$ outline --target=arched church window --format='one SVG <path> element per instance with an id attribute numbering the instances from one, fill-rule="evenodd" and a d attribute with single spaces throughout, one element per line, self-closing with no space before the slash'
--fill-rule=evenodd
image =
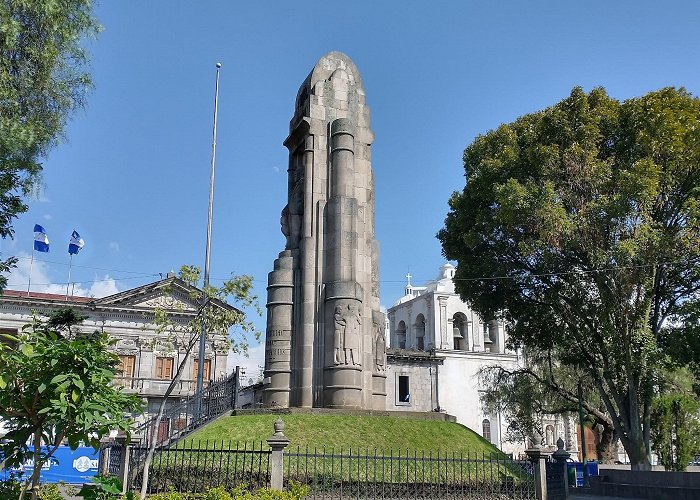
<path id="1" fill-rule="evenodd" d="M 397 335 L 397 340 L 398 348 L 402 349 L 406 349 L 406 331 L 407 329 L 404 320 L 400 321 L 396 331 Z"/>
<path id="2" fill-rule="evenodd" d="M 423 315 L 419 314 L 416 319 L 416 325 L 415 323 L 416 333 L 416 348 L 421 351 L 425 350 L 425 319 Z"/>
<path id="3" fill-rule="evenodd" d="M 491 442 L 491 429 L 490 420 L 485 418 L 482 422 L 482 434 L 484 438 L 485 439 L 490 442 Z"/>
<path id="4" fill-rule="evenodd" d="M 461 313 L 456 313 L 453 317 L 453 348 L 456 350 L 466 350 L 468 347 L 468 323 L 466 317 Z"/>

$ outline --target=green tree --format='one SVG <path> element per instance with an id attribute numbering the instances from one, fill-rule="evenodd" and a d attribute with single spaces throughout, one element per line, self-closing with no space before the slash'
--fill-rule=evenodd
<path id="1" fill-rule="evenodd" d="M 587 93 L 576 87 L 568 98 L 541 112 L 530 114 L 477 138 L 465 151 L 466 187 L 452 196 L 444 228 L 438 234 L 445 256 L 458 262 L 455 280 L 458 292 L 482 317 L 504 317 L 514 342 L 543 349 L 556 345 L 560 364 L 582 370 L 592 379 L 634 468 L 649 468 L 650 424 L 654 377 L 659 358 L 659 339 L 668 320 L 682 305 L 697 301 L 700 276 L 700 101 L 682 89 L 667 88 L 619 103 L 599 88 Z"/>
<path id="2" fill-rule="evenodd" d="M 202 335 L 206 338 L 216 336 L 228 338 L 232 352 L 247 354 L 250 333 L 259 341 L 261 334 L 248 319 L 244 310 L 252 308 L 259 316 L 262 312 L 253 291 L 253 277 L 249 275 L 233 275 L 219 287 L 209 286 L 202 290 L 198 287 L 201 277 L 200 267 L 185 265 L 179 270 L 179 278 L 190 287 L 190 300 L 201 305 L 197 314 L 184 321 L 182 319 L 183 310 L 178 301 L 171 302 L 166 300 L 163 306 L 155 309 L 154 320 L 160 333 L 171 339 L 179 345 L 184 346 L 177 369 L 164 395 L 152 427 L 158 429 L 163 416 L 168 398 L 181 379 L 185 367 L 193 350 L 197 346 Z M 143 470 L 142 487 L 139 498 L 145 499 L 148 488 L 150 466 L 158 439 L 151 439 Z"/>
<path id="3" fill-rule="evenodd" d="M 688 368 L 672 368 L 659 370 L 659 394 L 655 396 L 652 404 L 651 437 L 653 448 L 659 458 L 659 462 L 668 470 L 685 471 L 694 455 L 700 452 L 700 404 L 693 389 L 696 379 Z"/>
<path id="4" fill-rule="evenodd" d="M 24 199 L 36 186 L 42 167 L 41 162 L 62 136 L 66 122 L 72 111 L 81 106 L 90 83 L 86 70 L 87 56 L 80 44 L 84 39 L 97 33 L 98 26 L 92 15 L 92 2 L 88 0 L 0 0 L 0 238 L 13 237 L 12 220 L 28 209 Z M 7 271 L 17 261 L 11 257 L 0 262 L 0 272 Z M 6 276 L 0 274 L 0 290 L 6 286 Z"/>
<path id="5" fill-rule="evenodd" d="M 97 331 L 90 333 L 78 332 L 73 324 L 72 334 L 60 333 L 49 325 L 59 323 L 66 327 L 67 312 L 62 311 L 60 320 L 55 316 L 45 322 L 36 318 L 17 335 L 4 334 L 0 346 L 0 417 L 9 431 L 2 446 L 3 466 L 19 465 L 31 457 L 34 461 L 34 472 L 24 485 L 21 498 L 31 484 L 33 498 L 36 497 L 41 467 L 51 456 L 65 438 L 73 450 L 82 442 L 99 448 L 99 439 L 111 430 L 129 431 L 132 421 L 123 417 L 127 413 L 140 411 L 140 399 L 133 395 L 127 395 L 111 385 L 119 360 L 117 356 L 109 352 L 111 343 L 106 335 Z"/>
<path id="6" fill-rule="evenodd" d="M 556 356 L 551 350 L 542 351 L 527 349 L 526 366 L 511 369 L 507 369 L 499 365 L 486 366 L 479 373 L 481 382 L 485 390 L 481 395 L 482 404 L 493 413 L 501 413 L 509 423 L 506 438 L 512 441 L 524 441 L 536 433 L 545 437 L 545 430 L 542 426 L 543 419 L 555 414 L 566 416 L 573 415 L 578 423 L 578 382 L 582 382 L 583 393 L 582 404 L 586 425 L 590 426 L 597 435 L 596 458 L 603 463 L 611 463 L 615 458 L 616 438 L 612 421 L 589 379 L 582 373 L 566 366 L 562 366 L 556 362 Z"/>

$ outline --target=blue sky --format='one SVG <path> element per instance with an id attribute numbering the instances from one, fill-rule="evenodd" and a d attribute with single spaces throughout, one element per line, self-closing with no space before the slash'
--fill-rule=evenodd
<path id="1" fill-rule="evenodd" d="M 16 239 L 2 241 L 2 254 L 24 257 L 11 279 L 11 288 L 25 288 L 34 222 L 45 226 L 53 249 L 34 264 L 33 280 L 37 290 L 64 291 L 68 270 L 67 244 L 71 231 L 76 228 L 87 244 L 74 261 L 72 277 L 78 291 L 100 295 L 146 283 L 185 263 L 203 265 L 206 229 L 215 67 L 217 60 L 224 64 L 221 71 L 211 276 L 215 283 L 232 272 L 254 274 L 259 298 L 264 305 L 267 274 L 285 242 L 279 228 L 279 214 L 286 202 L 287 150 L 283 147 L 297 89 L 323 53 L 336 49 L 350 55 L 362 73 L 375 137 L 372 160 L 376 179 L 376 236 L 381 246 L 381 302 L 388 307 L 401 295 L 408 269 L 418 284 L 435 277 L 443 260 L 435 233 L 442 227 L 450 194 L 463 188 L 462 151 L 477 135 L 565 98 L 573 86 L 601 87 L 620 100 L 666 86 L 682 86 L 700 96 L 700 2 L 454 1 L 450 2 L 380 1 L 232 2 L 102 1 L 95 12 L 105 29 L 90 45 L 95 85 L 86 108 L 71 119 L 64 142 L 45 159 L 44 191 L 30 202 L 30 211 L 15 222 Z"/>

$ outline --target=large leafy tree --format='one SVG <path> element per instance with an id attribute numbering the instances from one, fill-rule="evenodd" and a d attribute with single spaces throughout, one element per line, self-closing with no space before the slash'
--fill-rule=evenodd
<path id="1" fill-rule="evenodd" d="M 36 185 L 42 168 L 41 162 L 63 134 L 66 121 L 71 112 L 82 105 L 90 80 L 86 70 L 87 56 L 81 45 L 84 38 L 96 34 L 98 26 L 92 15 L 92 2 L 88 0 L 0 0 L 0 238 L 13 236 L 12 220 L 19 214 L 27 210 L 25 199 Z M 7 271 L 16 261 L 11 258 L 0 262 L 0 271 Z M 0 290 L 6 285 L 6 277 L 0 274 Z"/>
<path id="2" fill-rule="evenodd" d="M 700 101 L 682 89 L 667 88 L 621 102 L 611 98 L 600 87 L 588 93 L 576 87 L 568 98 L 541 112 L 530 114 L 477 138 L 465 151 L 466 187 L 452 196 L 444 228 L 439 233 L 445 256 L 458 262 L 455 281 L 458 292 L 484 317 L 504 316 L 515 342 L 543 349 L 556 345 L 560 363 L 584 371 L 591 379 L 635 468 L 649 468 L 650 422 L 656 370 L 660 353 L 659 340 L 669 317 L 698 299 L 700 276 Z"/>
<path id="3" fill-rule="evenodd" d="M 65 439 L 74 450 L 81 441 L 99 448 L 99 439 L 111 430 L 129 431 L 132 421 L 124 415 L 140 411 L 141 400 L 136 396 L 125 394 L 111 384 L 120 358 L 109 351 L 111 343 L 106 334 L 97 331 L 85 333 L 74 327 L 82 319 L 69 310 L 65 310 L 46 321 L 35 319 L 16 335 L 3 334 L 0 344 L 0 417 L 9 431 L 2 446 L 3 466 L 17 466 L 30 457 L 34 459 L 34 471 L 24 487 L 31 486 L 35 498 L 42 466 Z"/>

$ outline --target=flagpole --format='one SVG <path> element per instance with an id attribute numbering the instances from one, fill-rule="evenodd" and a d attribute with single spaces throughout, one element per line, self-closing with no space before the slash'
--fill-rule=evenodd
<path id="1" fill-rule="evenodd" d="M 32 254 L 30 264 L 30 268 L 28 281 L 27 296 L 28 298 L 30 294 L 31 278 L 33 267 L 33 262 L 35 249 L 33 247 L 32 249 Z"/>
<path id="2" fill-rule="evenodd" d="M 68 301 L 70 283 L 71 279 L 72 263 L 72 258 L 73 254 L 70 254 L 68 281 L 66 291 L 66 295 L 65 300 Z"/>
<path id="3" fill-rule="evenodd" d="M 213 124 L 212 137 L 212 148 L 208 216 L 206 247 L 205 256 L 204 279 L 201 314 L 201 330 L 199 342 L 198 365 L 195 398 L 196 396 L 196 402 L 195 406 L 198 419 L 202 412 L 202 399 L 205 350 L 206 332 L 205 310 L 207 303 L 207 297 L 206 292 L 209 285 L 211 239 L 213 210 L 214 187 L 215 169 L 216 147 L 216 139 L 218 108 L 219 78 L 221 63 L 216 63 L 216 72 L 215 95 Z"/>

